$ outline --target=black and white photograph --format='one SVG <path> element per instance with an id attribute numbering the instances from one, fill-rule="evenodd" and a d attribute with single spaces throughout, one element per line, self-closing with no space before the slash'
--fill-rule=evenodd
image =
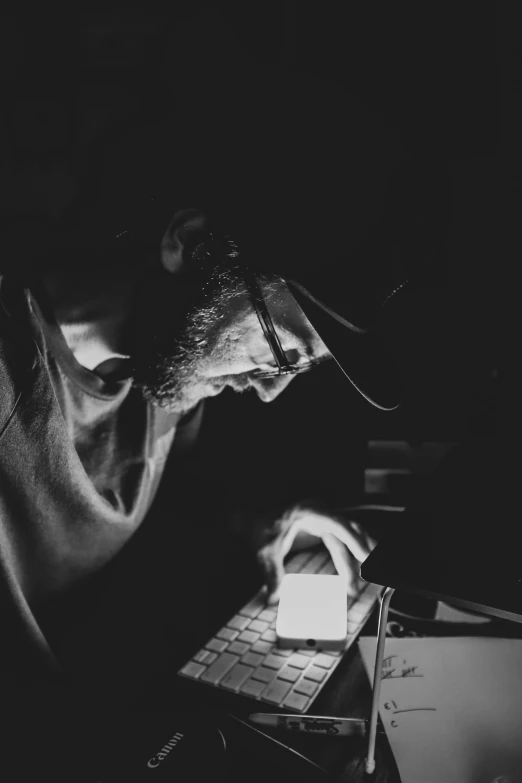
<path id="1" fill-rule="evenodd" d="M 354 3 L 347 0 L 194 0 L 124 4 L 109 0 L 102 4 L 9 4 L 0 13 L 0 778 L 4 783 L 144 783 L 151 781 L 254 783 L 522 783 L 522 584 L 515 424 L 521 206 L 522 35 L 510 5 Z"/>

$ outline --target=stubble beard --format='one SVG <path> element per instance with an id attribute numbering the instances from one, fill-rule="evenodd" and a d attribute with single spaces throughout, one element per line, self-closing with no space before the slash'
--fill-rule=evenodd
<path id="1" fill-rule="evenodd" d="M 184 310 L 179 287 L 168 277 L 160 276 L 160 287 L 156 288 L 142 319 L 143 325 L 137 336 L 134 360 L 133 385 L 140 389 L 146 400 L 170 413 L 183 415 L 192 409 L 206 396 L 205 390 L 209 381 L 203 374 L 203 369 L 209 365 L 222 325 L 223 318 L 233 299 L 239 295 L 239 275 L 231 271 L 221 272 L 218 279 L 205 295 L 197 299 L 180 318 L 179 312 Z M 250 386 L 246 373 L 238 376 L 226 376 L 215 380 L 214 384 L 229 385 L 237 391 L 246 391 Z"/>

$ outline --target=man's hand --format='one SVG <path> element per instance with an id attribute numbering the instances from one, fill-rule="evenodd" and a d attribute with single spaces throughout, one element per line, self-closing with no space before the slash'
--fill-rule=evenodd
<path id="1" fill-rule="evenodd" d="M 318 538 L 322 541 L 329 552 L 338 574 L 346 580 L 347 593 L 352 596 L 357 592 L 360 578 L 358 574 L 358 563 L 363 562 L 370 553 L 376 543 L 362 528 L 357 522 L 345 521 L 325 513 L 302 507 L 295 507 L 284 515 L 274 526 L 276 533 L 268 542 L 263 544 L 257 551 L 258 560 L 263 570 L 267 592 L 267 599 L 270 604 L 278 601 L 281 583 L 285 573 L 284 566 L 284 559 L 291 550 L 296 551 L 308 548 L 316 544 Z"/>

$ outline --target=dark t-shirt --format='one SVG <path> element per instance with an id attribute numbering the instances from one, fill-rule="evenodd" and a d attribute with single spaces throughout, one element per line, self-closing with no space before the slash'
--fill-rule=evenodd
<path id="1" fill-rule="evenodd" d="M 77 586 L 112 560 L 140 527 L 153 500 L 176 433 L 179 417 L 147 403 L 129 379 L 111 382 L 82 367 L 73 356 L 42 295 L 4 278 L 0 286 L 0 617 L 5 633 L 4 653 L 11 647 L 19 654 L 27 649 L 37 665 L 54 666 L 53 656 L 36 619 L 41 608 Z M 202 413 L 201 408 L 178 433 L 186 448 L 195 439 Z"/>

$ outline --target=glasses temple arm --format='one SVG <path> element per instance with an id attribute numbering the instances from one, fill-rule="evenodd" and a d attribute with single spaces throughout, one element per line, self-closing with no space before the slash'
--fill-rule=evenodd
<path id="1" fill-rule="evenodd" d="M 280 369 L 287 369 L 291 366 L 287 359 L 278 336 L 274 328 L 272 320 L 268 312 L 255 274 L 250 271 L 245 269 L 245 280 L 251 300 L 253 304 L 265 337 L 272 351 L 275 361 Z"/>

